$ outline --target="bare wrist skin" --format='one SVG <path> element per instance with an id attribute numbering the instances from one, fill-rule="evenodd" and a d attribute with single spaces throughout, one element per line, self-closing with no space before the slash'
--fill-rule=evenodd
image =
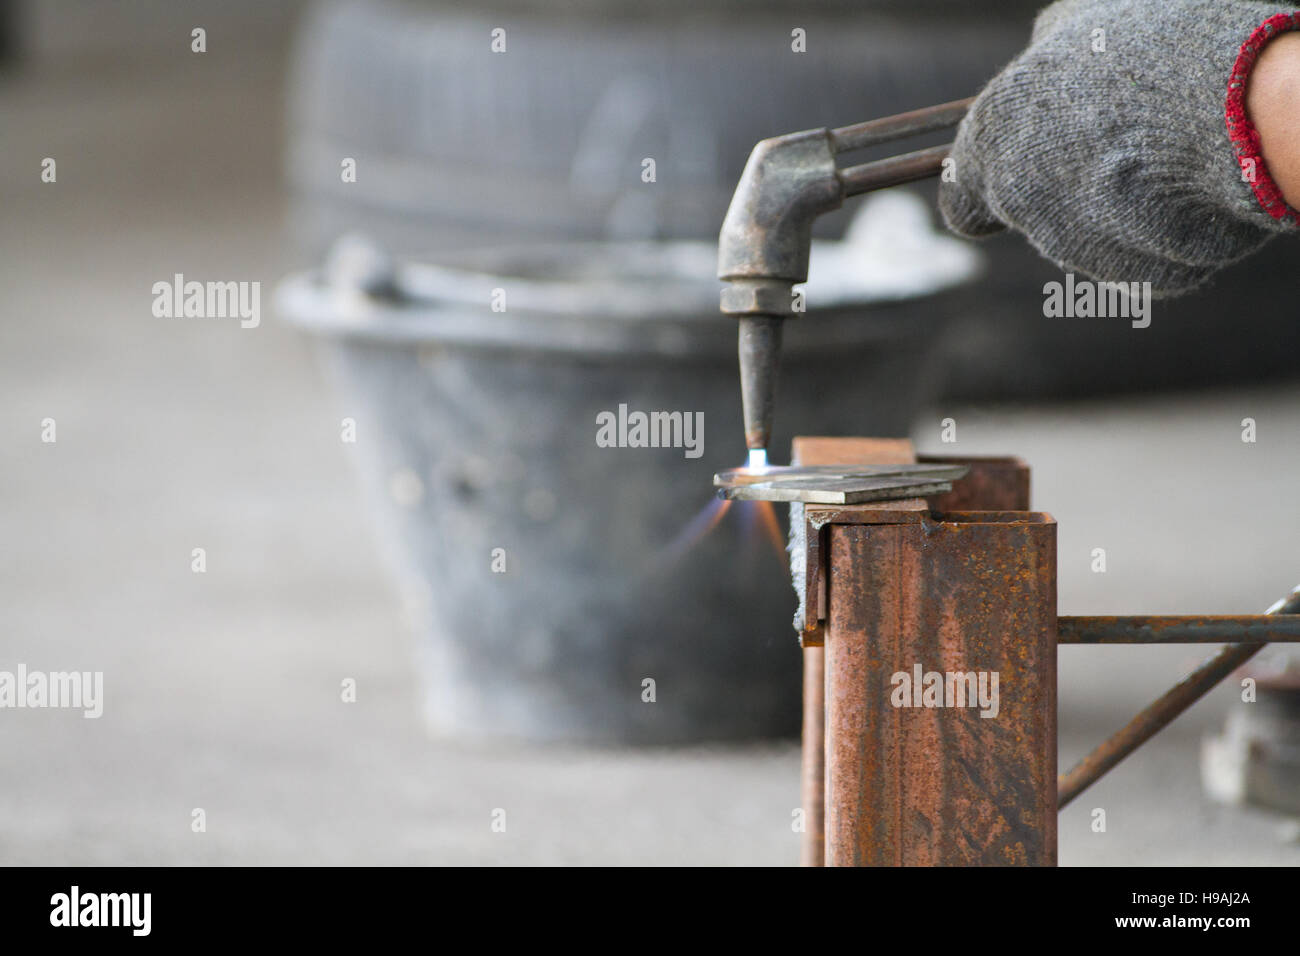
<path id="1" fill-rule="evenodd" d="M 1261 155 L 1268 170 L 1289 205 L 1300 209 L 1300 33 L 1288 32 L 1277 36 L 1264 47 L 1250 74 L 1245 97 L 1246 111 L 1259 136 Z"/>

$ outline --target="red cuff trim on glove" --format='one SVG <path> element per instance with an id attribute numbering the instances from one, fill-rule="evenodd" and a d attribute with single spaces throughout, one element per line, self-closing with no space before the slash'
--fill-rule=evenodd
<path id="1" fill-rule="evenodd" d="M 1227 129 L 1245 180 L 1250 183 L 1257 199 L 1266 212 L 1275 219 L 1287 218 L 1300 224 L 1300 212 L 1288 204 L 1268 170 L 1261 155 L 1259 134 L 1247 115 L 1245 108 L 1245 95 L 1248 76 L 1264 46 L 1278 34 L 1300 29 L 1300 12 L 1289 14 L 1276 14 L 1257 27 L 1241 48 L 1230 77 L 1225 107 Z"/>

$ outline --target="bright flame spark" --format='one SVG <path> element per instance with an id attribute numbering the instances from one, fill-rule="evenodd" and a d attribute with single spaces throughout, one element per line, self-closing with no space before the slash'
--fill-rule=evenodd
<path id="1" fill-rule="evenodd" d="M 746 468 L 750 471 L 761 471 L 766 470 L 768 464 L 766 448 L 750 448 L 748 454 L 748 458 Z"/>
<path id="2" fill-rule="evenodd" d="M 693 517 L 655 559 L 655 565 L 662 567 L 673 563 L 680 559 L 716 528 L 733 503 L 730 499 L 715 498 Z"/>
<path id="3" fill-rule="evenodd" d="M 699 518 L 707 518 L 703 526 L 689 541 L 689 546 L 696 544 L 715 528 L 732 505 L 732 501 L 728 499 L 715 499 L 710 505 L 701 512 Z"/>

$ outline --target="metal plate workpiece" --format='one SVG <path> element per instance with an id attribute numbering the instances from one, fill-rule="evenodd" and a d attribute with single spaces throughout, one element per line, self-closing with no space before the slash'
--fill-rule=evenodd
<path id="1" fill-rule="evenodd" d="M 903 465 L 813 466 L 775 466 L 759 469 L 737 468 L 718 473 L 713 480 L 719 495 L 726 499 L 757 500 L 822 504 L 849 504 L 929 496 L 951 491 L 953 481 L 964 476 L 969 469 L 963 465 L 931 464 Z"/>

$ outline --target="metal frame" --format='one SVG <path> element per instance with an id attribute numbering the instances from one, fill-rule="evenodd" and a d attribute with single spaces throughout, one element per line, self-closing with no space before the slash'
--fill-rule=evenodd
<path id="1" fill-rule="evenodd" d="M 805 682 L 803 797 L 808 828 L 801 854 L 803 865 L 1055 865 L 1056 812 L 1270 642 L 1300 642 L 1300 588 L 1265 615 L 1213 616 L 1059 617 L 1056 612 L 1055 523 L 1048 515 L 1028 511 L 1029 469 L 1016 459 L 932 459 L 970 468 L 949 493 L 935 498 L 804 508 L 806 540 Z M 1056 648 L 1059 644 L 1222 643 L 1231 644 L 1147 708 L 1072 769 L 1056 779 Z M 986 723 L 971 709 L 915 710 L 891 707 L 886 673 L 914 662 L 942 671 L 1000 671 L 1002 704 L 998 719 Z M 910 444 L 900 440 L 796 439 L 793 455 L 802 465 L 892 463 L 910 456 Z"/>

